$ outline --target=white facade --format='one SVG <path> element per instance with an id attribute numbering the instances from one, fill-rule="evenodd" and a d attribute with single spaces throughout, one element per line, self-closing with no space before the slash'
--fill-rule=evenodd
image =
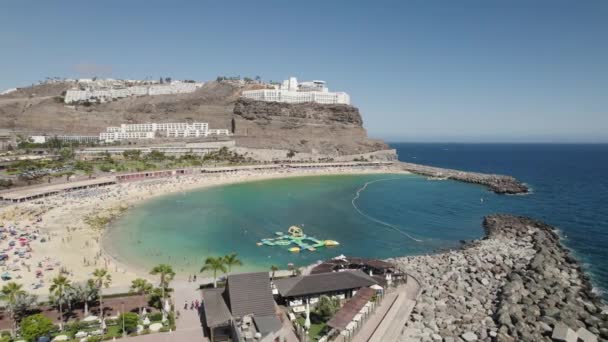
<path id="1" fill-rule="evenodd" d="M 135 85 L 130 87 L 127 83 L 113 80 L 106 80 L 94 81 L 100 83 L 93 85 L 87 85 L 92 82 L 84 82 L 80 79 L 78 82 L 85 85 L 84 89 L 71 89 L 67 91 L 64 100 L 65 103 L 85 102 L 105 102 L 117 99 L 135 96 L 148 96 L 187 93 L 191 93 L 204 84 L 202 83 L 181 82 L 177 81 L 168 84 Z"/>
<path id="2" fill-rule="evenodd" d="M 100 133 L 99 140 L 106 142 L 110 142 L 126 140 L 152 139 L 156 138 L 154 132 L 106 132 Z"/>
<path id="3" fill-rule="evenodd" d="M 274 102 L 297 103 L 314 102 L 324 104 L 350 104 L 350 97 L 347 93 L 341 92 L 329 92 L 325 82 L 318 80 L 299 83 L 295 77 L 291 77 L 274 89 L 266 89 L 243 91 L 242 97 L 252 99 L 258 101 Z"/>
<path id="4" fill-rule="evenodd" d="M 155 138 L 157 132 L 169 138 L 185 138 L 206 137 L 210 135 L 230 135 L 229 129 L 209 129 L 208 123 L 195 122 L 193 123 L 154 123 L 132 124 L 123 124 L 117 127 L 107 127 L 106 132 L 100 134 L 100 140 L 108 142 L 131 139 L 151 139 Z"/>
<path id="5" fill-rule="evenodd" d="M 29 136 L 33 143 L 39 144 L 43 144 L 47 142 L 51 139 L 57 139 L 64 142 L 75 142 L 82 143 L 99 142 L 100 138 L 97 136 L 71 136 L 65 135 L 51 136 L 47 136 L 41 135 L 43 136 Z"/>
<path id="6" fill-rule="evenodd" d="M 228 129 L 209 129 L 207 133 L 207 135 L 222 135 L 226 136 L 230 135 L 230 133 Z"/>

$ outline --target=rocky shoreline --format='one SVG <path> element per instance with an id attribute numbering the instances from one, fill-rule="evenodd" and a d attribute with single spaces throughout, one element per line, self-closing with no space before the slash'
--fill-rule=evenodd
<path id="1" fill-rule="evenodd" d="M 486 186 L 495 193 L 500 194 L 524 194 L 529 192 L 528 187 L 513 177 L 504 175 L 476 173 L 435 167 L 423 165 L 404 162 L 399 163 L 402 169 L 417 174 L 437 178 L 451 179 L 464 182 L 478 184 Z"/>
<path id="2" fill-rule="evenodd" d="M 434 255 L 407 257 L 392 259 L 401 269 L 417 277 L 423 288 L 402 337 L 403 341 L 575 341 L 600 341 L 608 339 L 608 310 L 599 297 L 593 293 L 590 282 L 578 262 L 560 242 L 554 228 L 542 222 L 525 217 L 502 214 L 487 216 L 483 223 L 487 237 L 468 244 L 461 250 L 446 252 Z"/>

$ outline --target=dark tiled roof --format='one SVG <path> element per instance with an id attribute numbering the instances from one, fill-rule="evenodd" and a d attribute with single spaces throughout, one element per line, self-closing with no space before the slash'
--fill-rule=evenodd
<path id="1" fill-rule="evenodd" d="M 340 272 L 322 273 L 275 280 L 274 282 L 281 296 L 286 297 L 300 296 L 307 295 L 324 293 L 328 292 L 368 287 L 378 283 L 373 279 L 360 270 L 347 270 Z"/>
<path id="2" fill-rule="evenodd" d="M 203 305 L 205 316 L 207 326 L 213 328 L 224 324 L 230 321 L 232 317 L 230 312 L 228 308 L 225 303 L 223 296 L 224 288 L 218 289 L 205 289 L 202 291 L 203 297 Z"/>
<path id="3" fill-rule="evenodd" d="M 226 289 L 227 301 L 233 316 L 238 317 L 242 317 L 249 314 L 253 314 L 257 316 L 275 316 L 275 305 L 271 290 L 269 276 L 267 272 L 258 272 L 256 273 L 248 273 L 229 275 L 227 279 Z"/>
<path id="4" fill-rule="evenodd" d="M 327 324 L 331 327 L 341 330 L 344 330 L 346 327 L 360 311 L 369 301 L 373 296 L 375 292 L 372 288 L 362 288 L 347 302 L 344 305 L 331 319 Z"/>
<path id="5" fill-rule="evenodd" d="M 270 316 L 254 316 L 254 322 L 258 331 L 264 336 L 265 335 L 272 332 L 275 332 L 281 329 L 282 325 L 281 323 L 275 315 Z"/>
<path id="6" fill-rule="evenodd" d="M 329 272 L 340 269 L 356 269 L 364 267 L 370 267 L 380 271 L 387 270 L 395 270 L 395 265 L 385 261 L 377 259 L 369 259 L 357 257 L 346 257 L 343 259 L 329 259 L 320 264 L 316 266 L 311 270 L 311 274 L 315 274 Z"/>

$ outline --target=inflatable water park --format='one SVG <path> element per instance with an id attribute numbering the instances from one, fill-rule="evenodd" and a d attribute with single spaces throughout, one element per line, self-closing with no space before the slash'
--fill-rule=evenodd
<path id="1" fill-rule="evenodd" d="M 280 232 L 276 232 L 277 237 L 273 238 L 265 238 L 256 244 L 259 246 L 281 246 L 286 247 L 294 245 L 287 250 L 296 253 L 302 250 L 314 251 L 318 248 L 323 247 L 334 247 L 339 245 L 339 242 L 332 240 L 320 240 L 314 237 L 305 235 L 301 227 L 291 226 L 288 230 L 287 234 Z"/>

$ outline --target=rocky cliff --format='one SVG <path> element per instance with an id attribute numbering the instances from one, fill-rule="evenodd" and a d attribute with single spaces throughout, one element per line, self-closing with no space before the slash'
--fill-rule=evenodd
<path id="1" fill-rule="evenodd" d="M 380 141 L 369 139 L 363 125 L 363 121 L 358 108 L 347 105 L 326 105 L 313 103 L 299 104 L 293 104 L 255 101 L 247 99 L 238 99 L 234 106 L 234 130 L 238 142 L 249 147 L 291 149 L 298 152 L 315 152 L 329 154 L 355 154 L 387 149 L 387 145 Z"/>
<path id="2" fill-rule="evenodd" d="M 24 88 L 10 94 L 0 96 L 0 128 L 50 134 L 97 135 L 107 127 L 127 123 L 200 121 L 209 123 L 211 128 L 226 128 L 234 130 L 237 143 L 241 147 L 260 148 L 270 148 L 337 155 L 365 153 L 388 148 L 383 142 L 368 139 L 358 109 L 352 106 L 340 105 L 299 104 L 295 105 L 240 100 L 241 91 L 256 86 L 241 86 L 227 82 L 209 82 L 196 92 L 188 94 L 134 97 L 103 104 L 67 106 L 61 101 L 61 94 L 71 85 L 59 84 Z"/>
<path id="3" fill-rule="evenodd" d="M 243 86 L 228 82 L 209 82 L 194 93 L 186 94 L 135 97 L 102 104 L 67 106 L 61 101 L 61 95 L 71 84 L 57 84 L 24 88 L 10 94 L 0 96 L 0 128 L 37 133 L 83 135 L 96 135 L 105 130 L 107 126 L 115 126 L 124 123 L 206 121 L 211 128 L 227 128 L 234 131 L 237 146 L 253 148 L 267 148 L 336 155 L 367 153 L 388 148 L 385 144 L 368 138 L 358 109 L 352 106 L 340 105 L 323 105 L 311 103 L 291 105 L 282 103 L 257 102 L 240 99 L 241 92 L 254 86 Z"/>

